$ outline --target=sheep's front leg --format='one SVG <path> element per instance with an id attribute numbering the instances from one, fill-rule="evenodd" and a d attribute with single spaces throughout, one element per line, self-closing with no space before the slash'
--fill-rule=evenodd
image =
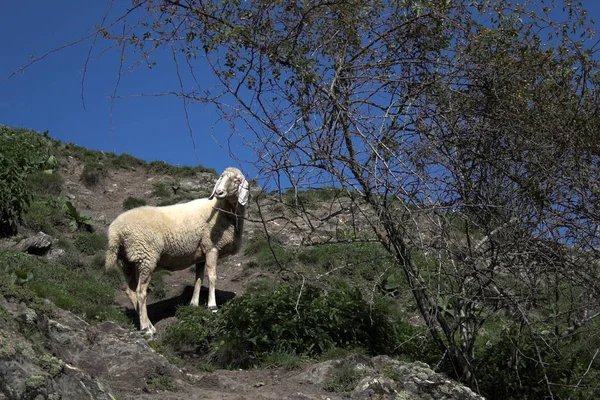
<path id="1" fill-rule="evenodd" d="M 151 335 L 153 335 L 156 331 L 156 330 L 149 319 L 147 312 L 147 307 L 146 303 L 147 295 L 147 289 L 151 279 L 151 273 L 152 269 L 146 265 L 141 265 L 139 271 L 139 279 L 137 288 L 136 293 L 138 305 L 137 309 L 139 316 L 140 326 L 140 330 L 145 331 Z"/>
<path id="2" fill-rule="evenodd" d="M 218 249 L 210 249 L 206 254 L 206 265 L 208 269 L 209 292 L 208 301 L 208 308 L 214 310 L 217 308 L 216 301 L 215 293 L 216 275 L 216 270 L 218 255 Z"/>
<path id="3" fill-rule="evenodd" d="M 198 263 L 196 265 L 195 278 L 195 282 L 193 295 L 190 304 L 193 306 L 199 306 L 199 299 L 203 277 L 204 277 L 206 262 Z"/>

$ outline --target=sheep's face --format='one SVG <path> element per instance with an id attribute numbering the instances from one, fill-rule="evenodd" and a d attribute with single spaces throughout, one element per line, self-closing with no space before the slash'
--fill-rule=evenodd
<path id="1" fill-rule="evenodd" d="M 248 198 L 248 184 L 241 172 L 237 169 L 229 167 L 225 170 L 216 183 L 212 193 L 209 198 L 210 199 L 216 198 L 221 199 L 233 197 L 237 197 L 238 201 L 241 205 L 246 205 Z"/>

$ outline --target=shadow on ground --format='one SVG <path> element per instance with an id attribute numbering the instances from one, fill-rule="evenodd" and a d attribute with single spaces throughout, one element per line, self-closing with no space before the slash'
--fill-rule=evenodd
<path id="1" fill-rule="evenodd" d="M 148 316 L 152 324 L 156 324 L 160 321 L 175 316 L 177 307 L 190 304 L 193 292 L 193 286 L 187 285 L 184 288 L 180 295 L 170 298 L 158 301 L 147 305 Z M 220 290 L 216 289 L 215 294 L 217 306 L 220 307 L 236 296 L 235 292 Z M 137 312 L 133 308 L 128 308 L 124 310 L 125 315 L 139 328 L 139 321 Z M 200 307 L 206 307 L 208 300 L 208 289 L 202 286 L 200 296 Z"/>

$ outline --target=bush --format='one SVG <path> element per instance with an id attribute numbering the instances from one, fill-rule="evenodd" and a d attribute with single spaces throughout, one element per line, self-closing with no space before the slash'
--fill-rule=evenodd
<path id="1" fill-rule="evenodd" d="M 419 332 L 393 313 L 388 302 L 380 299 L 371 305 L 363 299 L 359 291 L 346 285 L 341 284 L 326 291 L 313 286 L 297 287 L 283 285 L 271 292 L 249 290 L 246 294 L 230 301 L 219 312 L 215 327 L 217 340 L 213 345 L 211 353 L 213 360 L 219 364 L 245 367 L 259 364 L 265 357 L 273 352 L 312 356 L 320 355 L 334 348 L 364 348 L 371 354 L 407 355 L 412 356 L 421 354 L 421 345 L 414 338 L 424 338 Z"/>
<path id="2" fill-rule="evenodd" d="M 161 180 L 161 181 L 153 184 L 152 195 L 155 197 L 162 197 L 160 198 L 170 197 L 173 193 L 173 192 L 170 186 L 165 182 Z"/>
<path id="3" fill-rule="evenodd" d="M 97 251 L 105 249 L 107 244 L 107 237 L 103 234 L 87 232 L 84 232 L 73 235 L 73 243 L 76 249 L 83 253 L 87 255 L 94 255 Z"/>
<path id="4" fill-rule="evenodd" d="M 84 185 L 90 188 L 95 186 L 99 184 L 104 177 L 107 176 L 107 171 L 105 167 L 101 164 L 96 162 L 86 162 L 80 178 Z"/>
<path id="5" fill-rule="evenodd" d="M 185 353 L 204 353 L 208 350 L 210 342 L 212 338 L 211 331 L 215 321 L 216 315 L 204 307 L 183 306 L 178 308 L 176 312 L 177 322 L 169 327 L 166 332 L 162 342 L 170 346 L 177 351 Z"/>
<path id="6" fill-rule="evenodd" d="M 518 325 L 503 330 L 497 339 L 488 341 L 484 346 L 478 346 L 477 364 L 475 372 L 480 390 L 489 399 L 575 398 L 580 399 L 598 398 L 600 394 L 596 384 L 600 378 L 600 366 L 594 360 L 594 354 L 600 344 L 598 339 L 585 332 L 579 332 L 560 341 L 549 341 L 539 333 L 534 335 L 528 328 L 523 329 Z M 552 383 L 553 397 L 549 393 L 546 379 Z M 578 385 L 573 384 L 581 379 Z"/>
<path id="7" fill-rule="evenodd" d="M 124 153 L 119 155 L 112 158 L 110 162 L 113 167 L 117 168 L 134 170 L 137 167 L 145 166 L 147 161 L 142 160 L 131 155 L 126 153 Z"/>
<path id="8" fill-rule="evenodd" d="M 27 185 L 32 192 L 38 194 L 52 196 L 57 196 L 61 194 L 64 181 L 64 179 L 58 171 L 45 170 L 43 171 L 36 171 L 29 175 L 27 179 Z"/>
<path id="9" fill-rule="evenodd" d="M 12 235 L 16 233 L 23 214 L 32 199 L 32 194 L 27 182 L 28 175 L 41 167 L 48 158 L 48 153 L 50 142 L 46 137 L 32 131 L 21 130 L 4 127 L 0 127 L 0 237 Z"/>
<path id="10" fill-rule="evenodd" d="M 63 208 L 55 199 L 48 199 L 46 200 L 36 200 L 31 203 L 27 210 L 23 215 L 22 220 L 23 225 L 28 228 L 37 231 L 42 231 L 49 234 L 55 232 L 55 227 L 63 224 L 65 218 Z"/>
<path id="11" fill-rule="evenodd" d="M 147 204 L 146 200 L 134 197 L 128 196 L 123 202 L 123 209 L 128 210 L 142 206 L 148 205 Z"/>

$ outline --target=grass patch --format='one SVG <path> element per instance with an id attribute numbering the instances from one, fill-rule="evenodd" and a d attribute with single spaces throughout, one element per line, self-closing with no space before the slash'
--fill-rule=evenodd
<path id="1" fill-rule="evenodd" d="M 160 375 L 161 376 L 150 377 L 146 382 L 149 390 L 154 391 L 173 391 L 174 389 L 173 381 L 172 377 L 168 376 Z"/>
<path id="2" fill-rule="evenodd" d="M 131 323 L 128 319 L 114 304 L 114 288 L 104 275 L 87 269 L 75 271 L 65 265 L 49 262 L 37 257 L 19 253 L 7 252 L 0 252 L 0 281 L 5 282 L 2 286 L 2 292 L 17 292 L 23 294 L 23 300 L 29 303 L 43 302 L 44 297 L 50 299 L 59 307 L 71 311 L 89 321 L 96 321 L 111 320 L 131 328 Z M 30 279 L 20 285 L 11 282 L 11 276 L 16 270 L 30 275 Z"/>
<path id="3" fill-rule="evenodd" d="M 207 168 L 199 165 L 195 167 L 187 166 L 174 166 L 167 163 L 163 161 L 156 160 L 148 163 L 147 168 L 148 172 L 159 174 L 169 175 L 173 177 L 189 177 L 194 176 L 198 173 L 211 173 L 217 175 L 216 169 L 211 168 Z"/>
<path id="4" fill-rule="evenodd" d="M 81 174 L 80 179 L 86 187 L 91 188 L 96 186 L 100 183 L 103 178 L 107 176 L 108 172 L 105 166 L 98 162 L 87 162 L 84 164 L 84 168 Z"/>
<path id="5" fill-rule="evenodd" d="M 124 153 L 119 155 L 113 156 L 110 161 L 110 165 L 115 168 L 134 170 L 139 167 L 143 167 L 147 165 L 146 161 L 143 160 L 126 153 Z"/>
<path id="6" fill-rule="evenodd" d="M 163 277 L 172 273 L 166 270 L 159 270 L 153 272 L 152 277 L 150 283 L 148 287 L 148 292 L 153 298 L 158 299 L 162 299 L 166 297 L 165 285 Z"/>
<path id="7" fill-rule="evenodd" d="M 37 171 L 31 174 L 27 178 L 27 184 L 33 194 L 39 194 L 49 196 L 57 196 L 61 194 L 64 180 L 60 172 L 51 170 L 45 170 L 43 171 Z"/>
<path id="8" fill-rule="evenodd" d="M 275 266 L 279 263 L 281 265 L 286 265 L 293 261 L 295 257 L 294 251 L 281 244 L 273 240 L 269 243 L 266 239 L 262 240 L 258 240 L 248 243 L 245 247 L 244 254 L 248 256 L 253 256 L 253 263 L 260 267 L 267 268 Z"/>
<path id="9" fill-rule="evenodd" d="M 350 359 L 346 359 L 341 361 L 339 365 L 332 370 L 332 374 L 324 389 L 331 392 L 344 392 L 351 391 L 356 385 L 363 375 L 360 370 L 356 368 L 355 362 Z"/>
<path id="10" fill-rule="evenodd" d="M 165 182 L 161 180 L 161 181 L 153 184 L 152 187 L 152 196 L 161 198 L 165 198 L 170 197 L 173 195 L 173 191 L 171 187 Z"/>
<path id="11" fill-rule="evenodd" d="M 22 221 L 23 226 L 24 226 L 35 231 L 42 231 L 46 233 L 51 234 L 55 232 L 55 228 L 62 225 L 65 225 L 65 216 L 63 206 L 53 199 L 37 199 L 30 203 L 30 204 L 23 216 Z"/>
<path id="12" fill-rule="evenodd" d="M 93 255 L 100 250 L 105 250 L 107 243 L 107 238 L 105 234 L 101 233 L 81 232 L 73 235 L 73 244 L 77 250 L 87 255 Z"/>
<path id="13" fill-rule="evenodd" d="M 124 200 L 122 205 L 124 210 L 128 210 L 139 207 L 147 205 L 147 204 L 146 200 L 130 196 Z"/>

